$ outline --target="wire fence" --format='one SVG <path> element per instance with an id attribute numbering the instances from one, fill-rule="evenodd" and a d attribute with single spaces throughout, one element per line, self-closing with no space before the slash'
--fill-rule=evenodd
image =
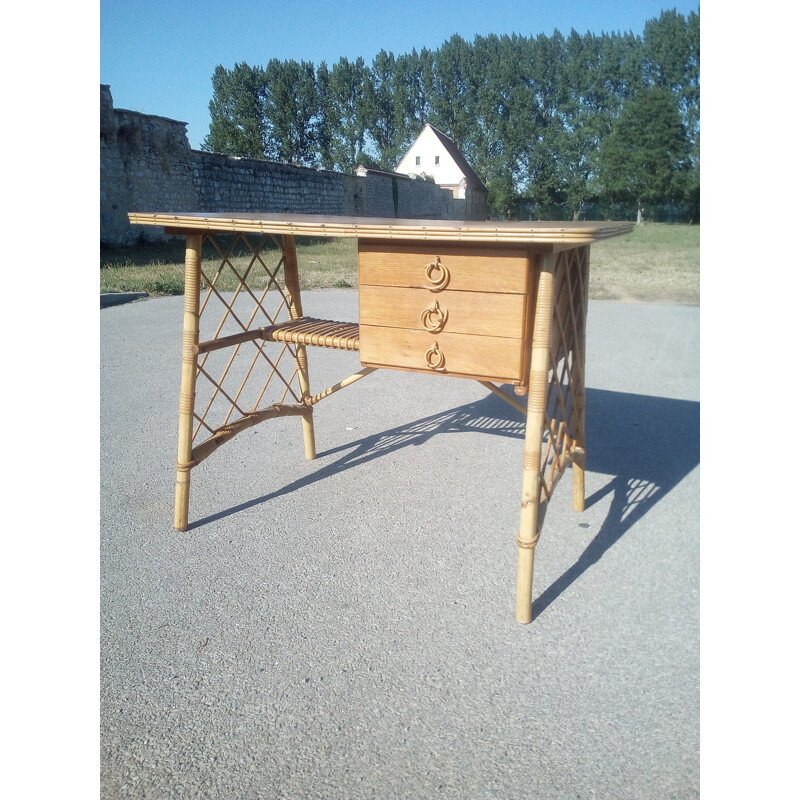
<path id="1" fill-rule="evenodd" d="M 642 221 L 672 224 L 699 223 L 699 209 L 691 204 L 663 203 L 664 204 L 645 205 L 642 209 Z M 578 220 L 583 221 L 637 221 L 639 209 L 635 203 L 613 203 L 587 202 L 582 205 Z M 568 205 L 550 205 L 538 204 L 532 201 L 521 199 L 514 202 L 514 218 L 518 220 L 573 220 L 574 212 Z"/>

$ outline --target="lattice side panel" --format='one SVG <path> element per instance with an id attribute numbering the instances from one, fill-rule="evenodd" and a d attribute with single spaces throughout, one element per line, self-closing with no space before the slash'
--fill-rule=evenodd
<path id="1" fill-rule="evenodd" d="M 195 449 L 213 436 L 278 404 L 301 404 L 295 345 L 287 343 L 274 344 L 254 339 L 203 352 L 203 343 L 216 342 L 225 337 L 288 320 L 290 300 L 285 288 L 283 270 L 284 260 L 279 240 L 267 235 L 238 235 L 220 236 L 207 234 L 204 238 L 201 277 L 204 292 L 200 302 L 200 333 L 201 351 L 198 357 L 193 437 L 193 445 Z"/>
<path id="2" fill-rule="evenodd" d="M 588 246 L 562 252 L 557 257 L 553 280 L 553 302 L 554 306 L 549 359 L 550 369 L 542 457 L 540 472 L 542 488 L 540 502 L 548 502 L 555 486 L 569 464 L 576 448 L 584 448 L 584 423 L 585 383 L 584 378 L 585 322 L 588 297 Z"/>

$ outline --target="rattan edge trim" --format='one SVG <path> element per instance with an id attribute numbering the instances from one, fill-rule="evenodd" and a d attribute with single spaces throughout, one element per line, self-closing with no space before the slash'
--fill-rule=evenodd
<path id="1" fill-rule="evenodd" d="M 334 217 L 329 220 L 281 220 L 268 217 L 253 219 L 234 215 L 222 217 L 182 214 L 132 212 L 128 214 L 130 224 L 166 227 L 168 233 L 211 231 L 238 233 L 264 233 L 341 238 L 362 238 L 427 240 L 545 244 L 588 244 L 632 232 L 635 226 L 634 222 L 618 222 L 593 226 L 582 224 L 571 228 L 569 224 L 526 228 L 518 226 L 471 227 L 467 221 L 463 225 L 441 226 L 421 223 L 417 224 L 382 220 L 372 223 L 363 218 L 356 222 Z"/>

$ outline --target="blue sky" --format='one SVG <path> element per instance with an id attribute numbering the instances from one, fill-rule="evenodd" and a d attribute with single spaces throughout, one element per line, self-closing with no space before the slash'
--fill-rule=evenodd
<path id="1" fill-rule="evenodd" d="M 272 58 L 334 63 L 343 56 L 351 60 L 361 55 L 368 63 L 381 48 L 399 54 L 424 47 L 434 50 L 455 33 L 470 41 L 477 34 L 551 35 L 556 28 L 566 35 L 574 27 L 579 33 L 620 31 L 641 34 L 647 20 L 659 16 L 662 10 L 674 8 L 685 15 L 699 9 L 699 0 L 680 2 L 665 0 L 612 1 L 578 0 L 568 3 L 532 0 L 422 0 L 380 4 L 372 0 L 307 0 L 301 3 L 284 0 L 225 0 L 100 0 L 100 83 L 110 84 L 115 106 L 187 122 L 190 145 L 197 149 L 208 131 L 211 76 L 218 63 L 230 68 L 238 61 L 263 66 Z"/>

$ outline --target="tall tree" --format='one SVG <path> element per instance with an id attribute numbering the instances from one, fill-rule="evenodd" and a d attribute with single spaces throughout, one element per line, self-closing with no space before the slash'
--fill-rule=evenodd
<path id="1" fill-rule="evenodd" d="M 331 142 L 331 151 L 336 169 L 349 173 L 354 171 L 363 158 L 367 135 L 367 118 L 365 100 L 365 88 L 369 81 L 369 70 L 360 56 L 353 63 L 342 57 L 331 69 L 328 90 L 328 100 L 330 104 L 332 121 Z"/>
<path id="2" fill-rule="evenodd" d="M 540 205 L 565 202 L 563 171 L 558 155 L 564 150 L 564 140 L 566 132 L 566 109 L 568 95 L 564 63 L 566 46 L 564 38 L 557 29 L 550 38 L 543 34 L 533 39 L 529 39 L 526 48 L 527 55 L 520 66 L 528 89 L 532 120 L 529 135 L 529 145 L 525 154 L 525 174 L 527 181 L 526 193 Z"/>
<path id="3" fill-rule="evenodd" d="M 288 163 L 307 166 L 316 166 L 316 139 L 319 107 L 313 62 L 281 61 L 273 58 L 266 67 L 265 78 L 267 89 L 264 112 L 269 125 L 268 139 L 278 159 Z"/>
<path id="4" fill-rule="evenodd" d="M 683 84 L 683 94 L 686 105 L 687 125 L 691 137 L 699 136 L 700 104 L 700 18 L 698 13 L 691 12 L 687 20 L 686 33 L 689 44 L 688 53 L 688 59 L 686 65 L 686 79 Z"/>
<path id="5" fill-rule="evenodd" d="M 593 193 L 592 183 L 596 168 L 595 159 L 598 145 L 611 112 L 609 108 L 609 92 L 600 70 L 601 53 L 599 39 L 590 33 L 582 36 L 573 29 L 565 40 L 564 59 L 564 76 L 566 91 L 563 97 L 564 124 L 559 155 L 561 193 L 574 219 L 578 219 L 584 204 Z"/>
<path id="6" fill-rule="evenodd" d="M 690 58 L 691 45 L 687 33 L 687 23 L 683 15 L 674 10 L 662 12 L 659 18 L 646 21 L 643 35 L 646 75 L 652 85 L 677 91 L 682 88 L 686 80 L 686 66 Z"/>
<path id="7" fill-rule="evenodd" d="M 251 67 L 245 62 L 236 64 L 231 71 L 218 64 L 212 77 L 213 97 L 209 104 L 211 120 L 209 131 L 201 146 L 203 150 L 222 153 L 240 157 L 265 158 L 269 130 L 264 114 L 266 87 L 264 72 L 260 67 Z"/>
<path id="8" fill-rule="evenodd" d="M 518 37 L 476 36 L 473 44 L 472 75 L 475 103 L 472 129 L 469 144 L 473 167 L 486 184 L 489 191 L 489 204 L 495 211 L 507 215 L 511 213 L 514 196 L 518 193 L 532 120 L 528 92 L 518 66 L 522 55 L 522 41 Z"/>
<path id="9" fill-rule="evenodd" d="M 652 85 L 669 89 L 677 99 L 690 144 L 691 174 L 688 191 L 699 205 L 700 113 L 700 36 L 699 15 L 692 11 L 687 18 L 675 10 L 663 11 L 657 19 L 651 19 L 646 23 L 643 36 L 645 77 Z"/>
<path id="10" fill-rule="evenodd" d="M 402 156 L 412 144 L 428 120 L 430 113 L 430 92 L 431 70 L 433 61 L 431 51 L 424 49 L 418 54 L 415 48 L 412 53 L 396 57 L 394 65 L 393 76 L 395 98 L 393 104 L 396 128 L 396 157 Z"/>
<path id="11" fill-rule="evenodd" d="M 404 85 L 407 104 L 404 111 L 409 146 L 429 120 L 431 113 L 431 103 L 434 57 L 432 52 L 425 47 L 418 53 L 414 48 L 410 56 L 403 56 L 398 58 L 398 73 Z"/>
<path id="12" fill-rule="evenodd" d="M 609 107 L 615 114 L 619 112 L 620 105 L 645 85 L 643 62 L 644 58 L 641 38 L 630 32 L 622 34 L 616 33 L 602 35 L 600 39 L 600 78 L 607 90 Z"/>
<path id="13" fill-rule="evenodd" d="M 394 54 L 383 49 L 374 57 L 370 72 L 370 77 L 365 87 L 364 95 L 369 134 L 376 149 L 378 163 L 382 169 L 391 170 L 396 166 L 400 153 L 404 127 L 403 110 L 403 98 L 398 83 L 397 66 Z"/>
<path id="14" fill-rule="evenodd" d="M 687 180 L 691 167 L 689 142 L 686 129 L 680 114 L 676 97 L 669 89 L 661 87 L 647 87 L 626 102 L 610 133 L 602 142 L 599 155 L 600 179 L 605 193 L 614 200 L 634 200 L 640 204 L 684 199 L 687 186 Z"/>
<path id="15" fill-rule="evenodd" d="M 335 158 L 333 152 L 333 135 L 337 122 L 330 95 L 330 73 L 324 60 L 317 68 L 316 80 L 318 99 L 318 120 L 316 141 L 319 159 L 322 168 L 326 170 L 335 170 Z"/>
<path id="16" fill-rule="evenodd" d="M 475 84 L 473 78 L 472 48 L 462 37 L 456 34 L 442 44 L 434 54 L 434 60 L 432 72 L 431 123 L 450 137 L 459 148 L 469 157 L 470 139 L 472 132 L 472 114 L 475 104 Z"/>
<path id="17" fill-rule="evenodd" d="M 669 89 L 676 95 L 689 135 L 693 138 L 698 133 L 699 117 L 700 41 L 699 16 L 693 12 L 686 18 L 674 10 L 662 12 L 659 18 L 650 20 L 646 23 L 643 36 L 645 77 L 652 85 Z"/>
<path id="18" fill-rule="evenodd" d="M 692 219 L 699 221 L 700 215 L 700 21 L 699 14 L 691 12 L 687 21 L 687 33 L 690 45 L 689 52 L 689 61 L 687 66 L 688 82 L 684 89 L 687 105 L 686 121 L 691 143 L 691 150 L 692 166 L 687 195 L 687 199 L 692 209 Z"/>
<path id="19" fill-rule="evenodd" d="M 560 138 L 561 144 L 559 155 L 560 177 L 562 182 L 561 193 L 574 219 L 578 219 L 585 202 L 597 194 L 598 187 L 596 179 L 598 166 L 597 155 L 600 143 L 610 131 L 621 106 L 623 95 L 627 92 L 626 80 L 635 80 L 632 75 L 624 76 L 618 65 L 625 55 L 614 38 L 587 33 L 581 36 L 573 29 L 565 41 L 564 62 L 564 75 L 566 92 L 562 98 L 564 113 L 564 130 Z"/>

